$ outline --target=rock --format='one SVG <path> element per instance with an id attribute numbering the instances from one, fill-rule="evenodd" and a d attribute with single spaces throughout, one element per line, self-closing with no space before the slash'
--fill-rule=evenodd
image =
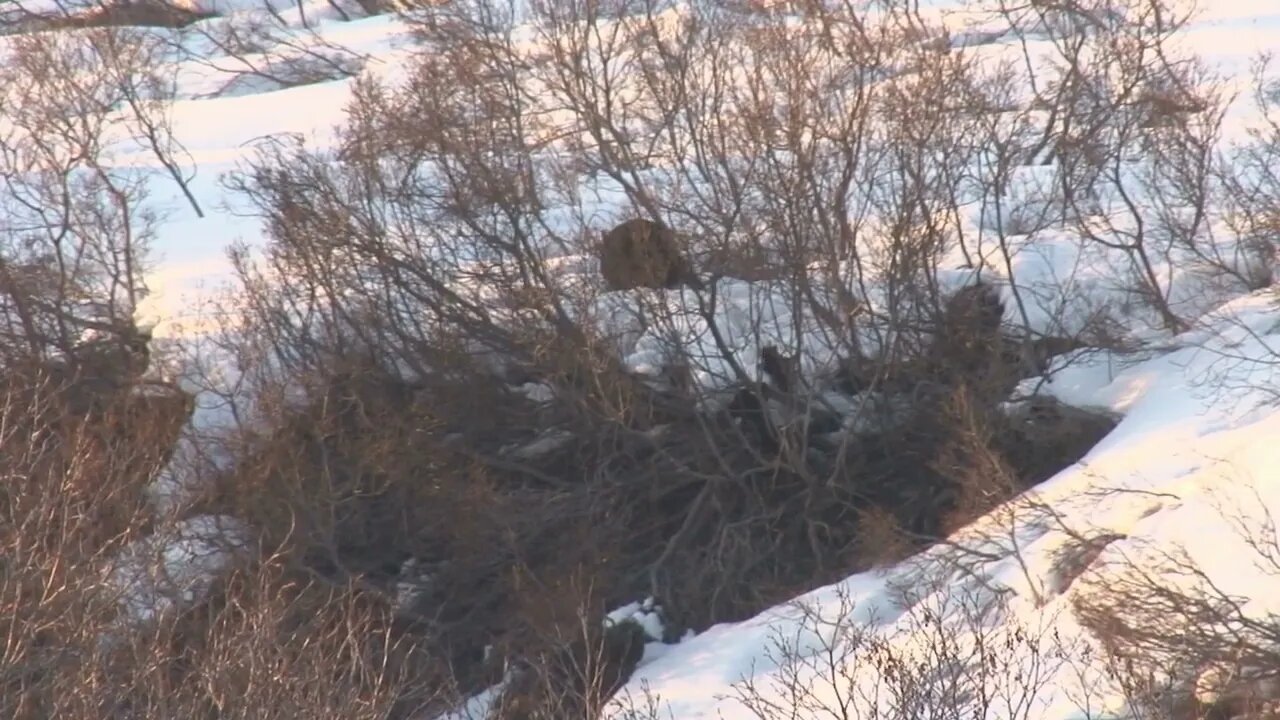
<path id="1" fill-rule="evenodd" d="M 72 352 L 71 364 L 78 378 L 83 381 L 98 381 L 111 383 L 117 386 L 124 386 L 132 383 L 143 376 L 150 367 L 150 344 L 152 337 L 149 329 L 139 328 L 129 324 L 121 324 L 78 345 Z"/>
<path id="2" fill-rule="evenodd" d="M 1082 457 L 1115 427 L 1117 420 L 1109 414 L 1070 406 L 1048 396 L 1036 396 L 1006 410 L 1009 432 L 1002 434 L 997 443 L 1021 476 L 1030 484 L 1041 482 Z"/>

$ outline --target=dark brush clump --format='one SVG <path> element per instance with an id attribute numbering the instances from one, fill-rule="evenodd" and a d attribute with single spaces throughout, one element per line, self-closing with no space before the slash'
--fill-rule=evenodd
<path id="1" fill-rule="evenodd" d="M 607 287 L 615 291 L 639 288 L 670 289 L 686 286 L 698 289 L 702 284 L 684 253 L 676 235 L 671 229 L 659 222 L 637 218 L 622 223 L 603 235 L 600 250 L 600 268 Z"/>

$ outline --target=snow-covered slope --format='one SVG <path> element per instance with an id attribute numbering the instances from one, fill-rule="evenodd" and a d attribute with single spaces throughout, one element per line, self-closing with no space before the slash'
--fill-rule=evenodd
<path id="1" fill-rule="evenodd" d="M 1036 389 L 1078 406 L 1108 409 L 1124 417 L 1116 429 L 1081 461 L 917 558 L 824 587 L 742 623 L 717 626 L 672 648 L 655 648 L 617 699 L 619 717 L 735 718 L 796 717 L 1023 717 L 1050 720 L 1129 716 L 1123 692 L 1094 635 L 1079 623 L 1073 602 L 1137 569 L 1148 569 L 1163 582 L 1213 586 L 1215 596 L 1237 598 L 1241 617 L 1268 618 L 1280 611 L 1280 570 L 1268 555 L 1280 506 L 1280 449 L 1275 440 L 1280 430 L 1280 306 L 1272 289 L 1228 299 L 1216 298 L 1197 313 L 1197 330 L 1161 340 L 1159 350 L 1135 355 L 1100 354 L 1074 362 Z M 1280 49 L 1280 9 L 1268 2 L 1203 3 L 1197 18 L 1176 39 L 1222 74 L 1231 92 L 1248 94 L 1250 65 L 1259 54 Z M 1244 102 L 1228 111 L 1223 134 L 1227 141 L 1242 139 L 1258 118 Z M 1049 252 L 1028 260 L 1018 277 L 1062 268 Z M 1001 28 L 978 24 L 967 32 L 985 44 L 1001 36 Z M 908 706 L 906 687 L 931 694 L 932 706 Z M 1160 571 L 1188 558 L 1194 571 L 1161 576 Z M 935 672 L 951 661 L 953 676 L 918 675 L 907 683 L 900 674 Z M 941 18 L 958 9 L 953 3 L 929 3 Z M 983 666 L 984 645 L 999 648 Z M 1097 539 L 1090 551 L 1072 553 L 1089 539 Z M 984 684 L 988 702 L 978 701 Z"/>
<path id="2" fill-rule="evenodd" d="M 1155 345 L 1140 355 L 1097 354 L 1076 359 L 1037 389 L 1075 405 L 1108 409 L 1124 416 L 1117 429 L 1079 463 L 951 538 L 950 542 L 896 567 L 855 576 L 797 599 L 799 606 L 779 606 L 743 623 L 715 627 L 673 646 L 654 645 L 620 697 L 677 719 L 757 717 L 765 703 L 792 706 L 801 700 L 836 707 L 853 694 L 859 707 L 879 703 L 885 711 L 896 701 L 885 657 L 924 659 L 942 636 L 955 643 L 954 659 L 981 655 L 973 649 L 996 638 L 1053 638 L 1054 658 L 1041 657 L 1048 645 L 1018 640 L 999 653 L 1005 664 L 982 681 L 1035 690 L 1017 709 L 990 707 L 987 717 L 1072 718 L 1123 712 L 1121 694 L 1103 665 L 1095 639 L 1077 620 L 1072 600 L 1131 565 L 1155 567 L 1161 557 L 1182 548 L 1225 594 L 1245 596 L 1247 613 L 1280 612 L 1280 577 L 1257 569 L 1258 552 L 1240 535 L 1240 519 L 1280 513 L 1280 443 L 1280 383 L 1280 313 L 1271 289 L 1224 298 L 1189 280 L 1178 298 L 1196 326 L 1179 337 L 1137 332 Z M 235 62 L 211 49 L 200 61 L 187 60 L 177 68 L 173 123 L 196 174 L 190 188 L 206 212 L 201 219 L 146 152 L 121 152 L 115 159 L 121 169 L 152 171 L 153 203 L 167 214 L 154 248 L 158 265 L 145 312 L 186 333 L 198 327 L 201 299 L 230 275 L 225 250 L 233 241 L 261 245 L 263 229 L 236 209 L 219 176 L 250 156 L 250 142 L 268 135 L 298 132 L 319 147 L 329 141 L 351 95 L 352 78 L 284 88 L 259 81 L 228 87 L 226 69 Z M 1226 91 L 1247 95 L 1252 61 L 1259 52 L 1280 49 L 1280 7 L 1271 0 L 1211 1 L 1176 39 L 1224 76 Z M 324 0 L 277 4 L 302 44 L 319 40 L 346 49 L 363 71 L 394 79 L 410 49 L 405 27 L 391 16 L 341 21 Z M 1069 238 L 1046 235 L 1014 267 L 1017 282 L 1031 288 L 1039 277 L 1073 277 L 1067 307 L 1031 308 L 1032 323 L 1046 329 L 1105 301 L 1110 270 L 1096 258 L 1082 257 Z M 935 0 L 923 12 L 952 27 L 953 46 L 973 45 L 981 53 L 1021 52 L 1016 39 L 964 3 Z M 1241 140 L 1258 117 L 1247 103 L 1234 104 L 1224 120 L 1224 140 Z M 1107 538 L 1078 568 L 1064 572 L 1064 552 L 1083 538 Z M 640 371 L 656 356 L 658 339 L 639 335 L 628 360 Z M 755 306 L 750 283 L 728 287 L 725 317 L 732 326 L 735 292 L 743 296 L 741 307 Z M 794 331 L 787 307 L 768 325 L 779 335 Z M 703 333 L 692 317 L 684 335 L 692 345 Z M 856 637 L 854 645 L 830 661 L 831 646 Z M 207 3 L 211 9 L 230 14 L 239 8 L 227 1 Z M 1169 257 L 1159 271 L 1175 276 L 1184 268 Z M 992 609 L 976 622 L 971 608 L 991 603 Z M 966 220 L 977 228 L 984 220 L 976 211 Z M 780 647 L 789 648 L 790 663 L 778 657 Z"/>
<path id="3" fill-rule="evenodd" d="M 1221 312 L 1239 324 L 1207 342 L 1197 341 L 1142 362 L 1101 355 L 1064 370 L 1047 389 L 1064 400 L 1081 405 L 1109 408 L 1125 415 L 1118 427 L 1078 464 L 951 538 L 958 546 L 941 546 L 898 567 L 858 575 L 796 599 L 804 609 L 780 606 L 741 624 L 715 627 L 643 664 L 624 693 L 635 699 L 655 698 L 677 718 L 756 718 L 743 697 L 790 705 L 797 681 L 835 708 L 848 680 L 857 679 L 860 706 L 877 696 L 885 712 L 893 701 L 892 686 L 870 649 L 884 642 L 902 657 L 930 662 L 929 643 L 938 641 L 929 613 L 953 615 L 942 634 L 957 642 L 1004 640 L 1019 631 L 1037 639 L 1039 653 L 1058 648 L 1064 655 L 1036 662 L 1029 645 L 1016 643 L 1000 651 L 1034 690 L 1025 717 L 1059 719 L 1123 715 L 1123 696 L 1108 675 L 1093 637 L 1074 619 L 1072 599 L 1109 582 L 1107 575 L 1133 566 L 1155 568 L 1183 548 L 1224 594 L 1248 599 L 1243 610 L 1256 618 L 1277 612 L 1280 574 L 1266 564 L 1242 527 L 1269 528 L 1263 519 L 1280 511 L 1280 489 L 1274 474 L 1280 454 L 1274 439 L 1280 430 L 1275 391 L 1280 320 L 1272 297 L 1256 296 L 1233 303 Z M 1079 538 L 1103 538 L 1098 556 L 1064 574 L 1064 550 Z M 856 636 L 866 649 L 837 660 L 833 683 L 827 651 L 842 635 L 846 643 Z M 1002 668 L 987 678 L 995 691 L 1015 689 L 1014 670 Z M 981 628 L 972 627 L 973 608 L 994 602 L 996 607 Z M 1009 717 L 1012 710 L 993 707 L 987 717 Z M 792 661 L 779 668 L 780 643 Z M 950 716 L 939 709 L 918 717 Z"/>

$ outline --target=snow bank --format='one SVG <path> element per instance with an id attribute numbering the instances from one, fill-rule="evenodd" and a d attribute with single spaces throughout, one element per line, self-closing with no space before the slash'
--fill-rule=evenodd
<path id="1" fill-rule="evenodd" d="M 107 582 L 120 593 L 120 623 L 126 626 L 137 626 L 151 622 L 170 610 L 188 607 L 202 600 L 248 542 L 248 529 L 241 521 L 229 516 L 202 515 L 188 518 L 161 529 L 152 535 L 126 546 L 111 563 Z"/>

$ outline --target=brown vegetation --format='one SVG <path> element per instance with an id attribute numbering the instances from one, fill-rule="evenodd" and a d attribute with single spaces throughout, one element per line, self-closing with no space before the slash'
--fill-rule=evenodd
<path id="1" fill-rule="evenodd" d="M 241 287 L 219 348 L 239 362 L 233 388 L 196 378 L 249 407 L 212 447 L 226 455 L 197 499 L 165 518 L 144 500 L 192 408 L 190 396 L 149 376 L 149 337 L 133 325 L 154 220 L 83 129 L 125 122 L 185 190 L 164 115 L 131 83 L 160 52 L 123 31 L 92 47 L 129 65 L 72 100 L 45 87 L 13 112 L 17 134 L 0 139 L 4 211 L 36 230 L 0 247 L 0 372 L 4 372 L 0 463 L 12 482 L 2 492 L 0 598 L 13 623 L 0 663 L 0 708 L 12 717 L 408 717 L 499 680 L 498 663 L 513 672 L 500 712 L 511 718 L 593 717 L 637 664 L 647 639 L 636 624 L 603 627 L 608 608 L 649 596 L 666 608 L 669 633 L 747 617 L 796 593 L 935 543 L 1079 458 L 1113 426 L 1113 419 L 1036 398 L 1011 413 L 1004 405 L 1020 382 L 1049 372 L 1051 359 L 1109 340 L 1106 312 L 1071 337 L 1033 334 L 1027 287 L 976 281 L 948 293 L 938 279 L 955 253 L 978 275 L 994 261 L 1013 274 L 1013 239 L 1056 224 L 1124 259 L 1141 309 L 1170 331 L 1187 326 L 1156 266 L 1160 242 L 1196 246 L 1199 228 L 1175 227 L 1100 230 L 1090 208 L 1101 192 L 1125 193 L 1134 179 L 1115 168 L 1142 141 L 1185 174 L 1155 194 L 1164 207 L 1205 206 L 1195 154 L 1214 132 L 1194 123 L 1144 124 L 1128 100 L 1148 75 L 1177 71 L 1144 66 L 1164 36 L 1118 26 L 1110 44 L 1054 26 L 1065 77 L 1119 77 L 1109 91 L 1051 83 L 1025 108 L 967 54 L 920 47 L 922 17 L 891 2 L 875 32 L 853 8 L 803 7 L 809 25 L 695 7 L 690 22 L 669 24 L 647 6 L 621 26 L 594 4 L 534 3 L 538 54 L 518 47 L 496 6 L 420 7 L 406 18 L 426 47 L 400 88 L 361 79 L 334 153 L 275 138 L 229 183 L 262 219 L 271 243 L 261 259 L 235 254 Z M 99 578 L 122 547 L 195 513 L 235 517 L 251 530 L 230 571 L 123 644 L 104 643 L 122 612 Z M 1013 170 L 1050 147 L 1057 156 L 1053 200 L 974 237 L 954 217 L 973 194 L 975 151 L 996 206 Z M 78 66 L 68 38 L 26 38 L 0 76 L 47 84 Z M 575 182 L 587 173 L 620 190 L 637 215 L 595 239 Z M 246 58 L 247 74 L 285 82 L 275 68 L 252 66 L 253 49 L 231 24 L 217 40 Z M 639 332 L 655 346 L 656 372 L 640 373 L 625 363 Z M 186 22 L 131 5 L 94 23 Z M 596 253 L 602 284 L 555 263 Z M 100 114 L 83 124 L 53 122 L 71 100 Z M 320 55 L 322 67 L 348 74 L 345 55 Z M 1011 115 L 1024 134 L 1010 137 L 991 109 Z M 640 320 L 600 317 L 613 300 Z M 523 83 L 537 83 L 548 107 L 536 107 Z M 903 661 L 879 646 L 882 670 Z M 599 293 L 682 287 L 685 293 Z"/>
<path id="2" fill-rule="evenodd" d="M 20 32 L 119 27 L 150 27 L 180 29 L 202 20 L 217 16 L 213 13 L 193 10 L 181 3 L 170 0 L 95 0 L 91 2 L 72 2 L 58 3 L 59 9 L 52 11 L 26 11 L 18 4 L 12 19 L 0 24 L 0 28 L 10 32 Z"/>

